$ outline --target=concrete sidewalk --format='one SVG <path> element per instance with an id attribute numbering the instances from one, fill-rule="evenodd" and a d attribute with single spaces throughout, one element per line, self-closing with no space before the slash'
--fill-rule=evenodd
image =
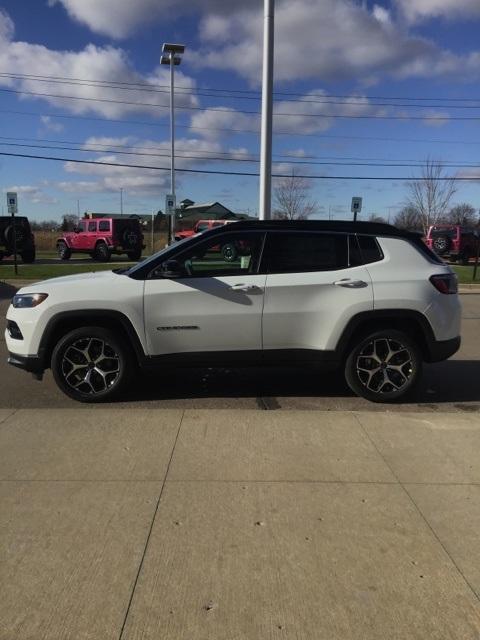
<path id="1" fill-rule="evenodd" d="M 480 635 L 480 415 L 453 414 L 321 412 L 134 410 L 95 407 L 81 410 L 0 410 L 0 640 L 258 640 L 266 638 L 292 638 L 304 640 L 478 639 Z"/>

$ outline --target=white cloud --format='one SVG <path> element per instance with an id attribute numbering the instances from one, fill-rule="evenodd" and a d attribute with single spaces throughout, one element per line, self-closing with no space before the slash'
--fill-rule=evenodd
<path id="1" fill-rule="evenodd" d="M 115 192 L 122 188 L 131 195 L 161 195 L 170 185 L 170 168 L 169 161 L 170 141 L 156 141 L 131 137 L 89 137 L 84 144 L 84 148 L 105 147 L 105 153 L 88 159 L 101 162 L 159 167 L 164 167 L 165 171 L 154 169 L 146 169 L 118 166 L 79 164 L 72 162 L 66 162 L 63 167 L 67 173 L 93 177 L 91 181 L 62 181 L 57 183 L 57 188 L 67 192 Z M 178 138 L 176 142 L 177 154 L 175 166 L 179 169 L 198 166 L 197 156 L 221 151 L 220 143 L 197 139 Z M 128 150 L 138 150 L 139 155 L 123 155 L 117 152 L 122 147 L 128 147 Z M 183 175 L 179 173 L 177 179 L 180 183 Z M 209 161 L 201 159 L 204 166 Z"/>
<path id="2" fill-rule="evenodd" d="M 436 18 L 441 18 L 450 19 L 459 18 L 464 20 L 470 16 L 476 16 L 480 15 L 480 4 L 479 0 L 396 0 L 396 4 L 407 20 L 412 23 L 427 19 Z"/>
<path id="3" fill-rule="evenodd" d="M 225 138 L 229 130 L 238 130 L 259 131 L 260 120 L 258 115 L 243 114 L 235 109 L 229 107 L 221 106 L 222 111 L 217 110 L 203 111 L 194 114 L 191 119 L 190 124 L 195 135 L 199 135 L 206 139 L 215 140 Z"/>
<path id="4" fill-rule="evenodd" d="M 444 126 L 449 123 L 450 119 L 450 114 L 447 112 L 433 109 L 425 110 L 425 118 L 423 121 L 424 124 L 431 127 L 440 127 Z"/>
<path id="5" fill-rule="evenodd" d="M 15 192 L 19 195 L 20 209 L 21 207 L 21 198 L 23 197 L 30 202 L 36 204 L 56 204 L 57 200 L 43 191 L 43 189 L 38 186 L 32 185 L 13 185 L 4 189 L 3 192 Z"/>
<path id="6" fill-rule="evenodd" d="M 229 3 L 222 0 L 189 0 L 183 3 L 179 3 L 175 0 L 49 0 L 50 7 L 56 4 L 62 4 L 71 18 L 89 27 L 92 31 L 110 36 L 114 38 L 124 38 L 138 31 L 141 27 L 149 25 L 153 22 L 164 22 L 185 14 L 212 10 L 229 12 L 230 8 Z M 243 0 L 243 5 L 255 6 L 259 0 Z"/>
<path id="7" fill-rule="evenodd" d="M 49 131 L 59 133 L 65 130 L 64 125 L 60 123 L 55 121 L 49 116 L 40 116 L 40 120 L 45 129 Z"/>
<path id="8" fill-rule="evenodd" d="M 43 100 L 57 107 L 62 107 L 75 114 L 94 113 L 109 118 L 119 118 L 131 114 L 146 114 L 157 117 L 168 117 L 169 91 L 166 87 L 163 93 L 134 90 L 118 90 L 99 87 L 98 81 L 103 80 L 147 84 L 154 91 L 161 85 L 169 87 L 169 71 L 166 67 L 158 65 L 150 75 L 139 74 L 133 67 L 125 51 L 111 46 L 100 47 L 90 44 L 80 51 L 55 51 L 43 46 L 14 40 L 13 23 L 6 13 L 0 11 L 0 72 L 14 74 L 45 75 L 47 69 L 48 76 L 55 76 L 88 79 L 90 83 L 65 84 L 50 82 L 38 82 L 26 79 L 18 80 L 0 77 L 0 85 L 12 87 L 19 90 L 54 95 L 48 96 L 34 96 L 20 95 L 22 100 Z M 179 92 L 175 95 L 177 108 L 195 106 L 199 103 L 194 96 Z M 176 73 L 176 82 L 178 87 L 190 89 L 196 85 L 194 81 L 179 70 Z M 81 99 L 70 99 L 65 96 L 73 96 Z M 120 104 L 114 101 L 122 101 L 128 104 Z M 105 101 L 94 101 L 100 99 Z"/>
<path id="9" fill-rule="evenodd" d="M 389 75 L 396 78 L 415 77 L 432 77 L 453 74 L 471 78 L 472 74 L 479 75 L 472 56 L 459 56 L 442 49 L 430 40 L 410 34 L 399 24 L 394 23 L 389 12 L 380 5 L 374 5 L 372 11 L 363 3 L 346 0 L 285 0 L 278 2 L 276 12 L 275 78 L 277 83 L 312 78 L 326 80 L 356 79 L 360 84 L 366 79 L 370 85 L 381 76 Z M 203 17 L 200 29 L 202 44 L 200 53 L 191 62 L 216 69 L 233 70 L 254 85 L 260 84 L 261 67 L 262 17 L 259 10 L 241 8 L 219 19 L 215 13 Z M 218 34 L 220 24 L 223 31 L 228 34 L 228 41 L 219 45 Z"/>

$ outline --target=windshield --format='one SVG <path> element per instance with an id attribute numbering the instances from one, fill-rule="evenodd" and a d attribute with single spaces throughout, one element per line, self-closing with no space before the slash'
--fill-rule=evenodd
<path id="1" fill-rule="evenodd" d="M 203 223 L 198 225 L 197 226 L 197 232 L 201 233 L 209 228 L 209 224 L 207 223 Z"/>
<path id="2" fill-rule="evenodd" d="M 175 248 L 191 240 L 191 238 L 187 237 L 170 245 L 148 257 L 142 260 L 128 269 L 121 272 L 125 275 L 130 275 L 136 272 L 139 268 L 143 268 L 150 263 L 156 261 L 160 257 L 165 254 L 169 253 L 175 246 Z"/>

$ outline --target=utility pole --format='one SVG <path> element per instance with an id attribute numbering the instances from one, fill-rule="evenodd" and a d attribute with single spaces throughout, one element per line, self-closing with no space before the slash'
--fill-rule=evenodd
<path id="1" fill-rule="evenodd" d="M 154 219 L 155 221 L 154 214 L 155 216 L 154 210 L 152 210 L 151 221 L 151 253 L 153 256 L 154 250 Z"/>
<path id="2" fill-rule="evenodd" d="M 123 188 L 120 188 L 120 212 L 122 216 L 123 214 Z"/>
<path id="3" fill-rule="evenodd" d="M 263 60 L 262 99 L 261 134 L 260 173 L 259 219 L 266 220 L 271 219 L 271 183 L 272 161 L 272 140 L 273 96 L 274 49 L 274 18 L 275 0 L 264 0 L 264 27 Z"/>
<path id="4" fill-rule="evenodd" d="M 161 64 L 170 65 L 170 111 L 171 155 L 171 194 L 175 203 L 173 213 L 169 217 L 168 244 L 174 243 L 175 231 L 176 199 L 175 196 L 175 128 L 174 95 L 174 66 L 181 64 L 181 55 L 185 50 L 185 46 L 180 44 L 163 43 L 162 51 Z"/>

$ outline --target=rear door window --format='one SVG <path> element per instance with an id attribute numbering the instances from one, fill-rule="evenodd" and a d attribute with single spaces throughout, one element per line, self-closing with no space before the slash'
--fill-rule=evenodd
<path id="1" fill-rule="evenodd" d="M 88 224 L 88 232 L 96 232 L 97 226 L 97 222 L 95 221 L 90 221 Z"/>
<path id="2" fill-rule="evenodd" d="M 262 272 L 264 268 L 268 273 L 294 273 L 337 270 L 348 268 L 348 254 L 347 235 L 342 234 L 291 232 L 271 232 L 267 235 L 267 239 L 262 268 Z"/>

